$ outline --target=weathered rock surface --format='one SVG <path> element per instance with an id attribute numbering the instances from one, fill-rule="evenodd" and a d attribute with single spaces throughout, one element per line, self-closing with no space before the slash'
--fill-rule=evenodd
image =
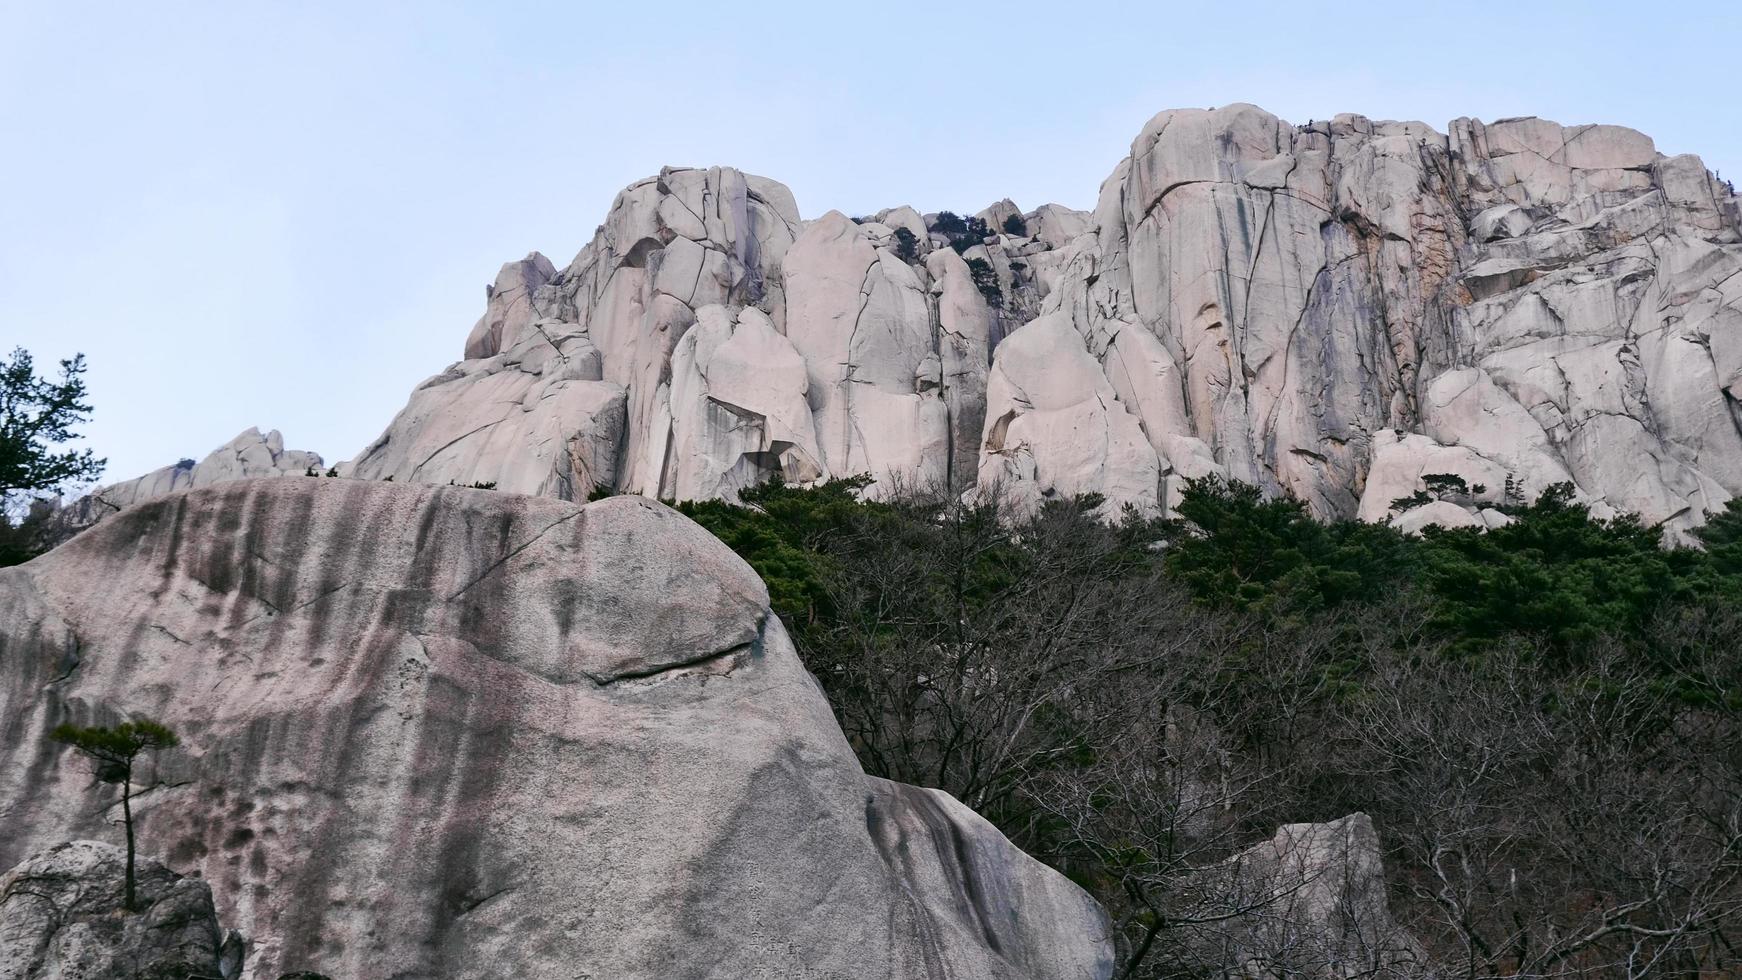
<path id="1" fill-rule="evenodd" d="M 945 795 L 867 779 L 786 637 L 754 572 L 696 524 L 647 499 L 625 495 L 582 506 L 551 499 L 402 483 L 292 479 L 232 482 L 135 505 L 32 563 L 0 571 L 0 827 L 0 867 L 59 840 L 108 832 L 87 773 L 46 737 L 58 722 L 99 723 L 138 711 L 170 723 L 184 743 L 143 770 L 136 810 L 142 847 L 210 883 L 223 919 L 251 938 L 250 979 L 309 969 L 334 977 L 725 978 L 768 976 L 943 978 L 1105 978 L 1112 968 L 1104 920 L 1090 899 Z M 768 345 L 755 314 L 729 322 L 709 312 L 698 330 Z M 695 363 L 731 364 L 719 349 Z"/>
<path id="2" fill-rule="evenodd" d="M 220 929 L 209 886 L 202 881 L 172 872 L 157 861 L 142 857 L 137 861 L 136 912 L 123 915 L 125 851 L 114 845 L 87 840 L 60 844 L 33 855 L 0 876 L 0 977 L 4 980 L 179 980 L 192 977 L 232 980 L 240 974 L 244 950 L 242 937 Z"/>
<path id="3" fill-rule="evenodd" d="M 1103 187 L 1091 234 L 1077 240 L 1048 307 L 1069 315 L 1090 353 L 1106 361 L 1117 337 L 1134 327 L 1155 336 L 1177 367 L 1165 384 L 1185 402 L 1185 419 L 1163 423 L 1204 442 L 1229 475 L 1307 499 L 1320 515 L 1382 518 L 1404 472 L 1442 447 L 1460 467 L 1514 475 L 1531 497 L 1549 483 L 1571 479 L 1587 496 L 1680 528 L 1742 489 L 1736 406 L 1712 338 L 1732 334 L 1742 312 L 1737 200 L 1692 158 L 1660 156 L 1645 136 L 1615 127 L 1562 127 L 1542 120 L 1454 121 L 1447 136 L 1418 123 L 1380 123 L 1352 115 L 1294 128 L 1253 106 L 1158 114 Z M 1411 462 L 1387 459 L 1387 429 L 1409 434 Z"/>

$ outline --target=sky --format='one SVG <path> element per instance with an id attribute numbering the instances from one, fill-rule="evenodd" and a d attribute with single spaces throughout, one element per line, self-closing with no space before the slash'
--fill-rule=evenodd
<path id="1" fill-rule="evenodd" d="M 807 218 L 835 209 L 856 215 L 899 204 L 971 212 L 1007 195 L 1026 209 L 1050 201 L 1084 209 L 1148 118 L 1166 108 L 1253 102 L 1297 124 L 1346 112 L 1431 123 L 1525 115 L 1630 126 L 1652 135 L 1663 153 L 1698 152 L 1710 167 L 1742 177 L 1742 94 L 1736 73 L 1742 2 L 1669 3 L 1644 16 L 1636 3 L 1467 0 L 1457 5 L 1384 3 L 830 3 L 324 3 L 52 3 L 0 0 L 0 352 L 22 345 L 42 364 L 84 352 L 95 417 L 81 431 L 108 464 L 105 483 L 209 452 L 249 426 L 281 429 L 288 447 L 349 459 L 380 433 L 417 383 L 457 359 L 499 265 L 537 249 L 564 266 L 598 226 L 618 189 L 667 165 L 729 165 L 786 182 Z"/>

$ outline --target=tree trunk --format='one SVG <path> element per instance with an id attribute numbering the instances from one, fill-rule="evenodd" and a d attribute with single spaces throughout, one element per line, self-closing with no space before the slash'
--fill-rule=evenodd
<path id="1" fill-rule="evenodd" d="M 127 850 L 126 857 L 124 897 L 124 911 L 130 913 L 135 911 L 135 838 L 130 806 L 131 775 L 130 767 L 124 778 L 122 799 Z"/>

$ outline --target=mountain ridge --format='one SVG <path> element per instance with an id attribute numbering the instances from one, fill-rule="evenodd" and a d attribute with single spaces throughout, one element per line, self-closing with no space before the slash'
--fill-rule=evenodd
<path id="1" fill-rule="evenodd" d="M 1422 475 L 1451 472 L 1484 489 L 1459 516 L 1440 508 L 1438 522 L 1480 523 L 1510 477 L 1529 495 L 1568 481 L 1602 513 L 1631 510 L 1679 535 L 1741 489 L 1742 202 L 1692 155 L 1663 156 L 1646 135 L 1614 125 L 1563 126 L 1534 117 L 1452 121 L 1444 134 L 1420 122 L 1376 122 L 1351 114 L 1294 127 L 1252 105 L 1166 111 L 1150 119 L 1104 183 L 1093 212 L 998 202 L 958 226 L 903 205 L 856 220 L 834 210 L 806 221 L 784 184 L 729 168 L 667 168 L 620 191 L 590 243 L 562 270 L 536 252 L 503 266 L 457 363 L 422 383 L 380 437 L 337 471 L 358 478 L 494 484 L 505 490 L 582 500 L 597 486 L 672 499 L 723 497 L 777 473 L 795 481 L 847 475 L 1006 493 L 1025 503 L 1088 491 L 1151 513 L 1169 510 L 1184 479 L 1217 474 L 1300 496 L 1320 516 L 1400 521 L 1389 502 L 1419 489 Z"/>

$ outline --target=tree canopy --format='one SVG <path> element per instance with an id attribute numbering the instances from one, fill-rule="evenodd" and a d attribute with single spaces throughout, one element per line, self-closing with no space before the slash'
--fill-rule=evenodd
<path id="1" fill-rule="evenodd" d="M 78 437 L 74 427 L 87 421 L 91 411 L 83 375 L 86 369 L 83 354 L 61 361 L 58 380 L 38 376 L 31 353 L 19 347 L 8 358 L 0 359 L 0 500 L 18 494 L 53 494 L 69 483 L 92 480 L 100 474 L 105 463 L 89 449 L 57 449 L 61 445 Z"/>
<path id="2" fill-rule="evenodd" d="M 1430 528 L 1414 537 L 1383 524 L 1316 520 L 1301 502 L 1219 478 L 1187 482 L 1173 519 L 1114 512 L 1098 496 L 1054 499 L 1029 510 L 937 492 L 866 494 L 860 477 L 802 489 L 773 482 L 744 491 L 741 502 L 684 503 L 680 508 L 736 550 L 768 583 L 772 603 L 869 774 L 950 791 L 1026 850 L 1084 885 L 1110 910 L 1122 978 L 1226 975 L 1229 951 L 1256 935 L 1206 884 L 1280 824 L 1370 814 L 1381 835 L 1395 908 L 1426 945 L 1424 967 L 1502 975 L 1554 973 L 1573 960 L 1600 970 L 1642 950 L 1691 974 L 1742 965 L 1742 756 L 1742 504 L 1734 502 L 1697 533 L 1705 550 L 1664 547 L 1659 530 L 1632 517 L 1596 518 L 1565 484 L 1499 504 L 1510 521 L 1491 530 Z M 1292 947 L 1265 951 L 1275 961 L 1313 962 L 1309 930 L 1282 928 Z M 1451 479 L 1434 481 L 1430 497 L 1455 499 L 1482 491 Z"/>

